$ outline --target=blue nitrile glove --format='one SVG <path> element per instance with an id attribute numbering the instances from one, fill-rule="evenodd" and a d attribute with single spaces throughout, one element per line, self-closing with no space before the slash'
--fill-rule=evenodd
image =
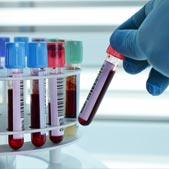
<path id="1" fill-rule="evenodd" d="M 148 92 L 154 95 L 160 95 L 168 87 L 169 83 L 169 0 L 151 0 L 139 11 L 124 23 L 115 30 L 111 36 L 110 41 L 111 46 L 115 49 L 120 53 L 126 56 L 126 58 L 123 63 L 123 66 L 126 72 L 133 74 L 139 73 L 147 67 L 150 66 L 152 67 L 146 85 Z"/>

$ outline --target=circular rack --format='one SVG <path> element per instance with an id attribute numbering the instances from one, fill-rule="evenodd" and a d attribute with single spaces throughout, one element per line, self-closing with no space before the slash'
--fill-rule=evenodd
<path id="1" fill-rule="evenodd" d="M 62 148 L 63 147 L 71 144 L 79 139 L 79 134 L 72 136 L 64 136 L 64 138 L 62 141 L 62 142 L 55 144 L 50 141 L 48 137 L 46 140 L 46 142 L 43 146 L 39 147 L 36 147 L 32 144 L 30 140 L 29 141 L 25 141 L 23 147 L 22 147 L 18 150 L 14 150 L 11 148 L 9 146 L 6 140 L 8 139 L 4 139 L 5 144 L 0 144 L 0 156 L 11 155 L 17 155 L 31 153 L 41 151 L 48 151 L 52 150 L 52 151 L 58 148 Z M 25 135 L 37 132 L 46 132 L 57 129 L 62 128 L 64 128 L 72 126 L 77 125 L 77 119 L 73 118 L 64 118 L 63 123 L 63 124 L 59 126 L 53 126 L 46 124 L 46 128 L 36 129 L 31 129 L 29 126 L 31 125 L 25 125 L 25 126 L 23 131 L 8 131 L 5 123 L 7 122 L 7 117 L 6 113 L 1 113 L 0 115 L 1 121 L 5 124 L 1 124 L 0 127 L 0 137 L 7 137 L 8 135 L 19 134 L 23 134 Z M 34 76 L 26 75 L 22 77 L 14 77 L 0 76 L 0 83 L 2 82 L 18 80 L 34 80 L 43 79 L 58 78 L 62 77 L 66 78 L 66 77 L 80 74 L 80 71 L 78 70 L 64 70 L 63 73 L 52 75 L 47 74 L 43 76 Z M 26 113 L 27 118 L 30 118 L 30 114 Z M 23 119 L 26 120 L 28 119 Z"/>

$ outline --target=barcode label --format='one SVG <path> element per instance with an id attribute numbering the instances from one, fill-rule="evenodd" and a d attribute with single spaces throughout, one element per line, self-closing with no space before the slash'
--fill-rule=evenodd
<path id="1" fill-rule="evenodd" d="M 20 81 L 20 106 L 21 116 L 22 130 L 24 130 L 24 103 L 25 105 L 24 100 L 24 82 L 23 81 L 24 80 Z"/>
<path id="2" fill-rule="evenodd" d="M 20 131 L 24 130 L 24 85 L 23 80 L 14 80 L 12 81 L 13 93 L 13 131 Z M 14 139 L 16 139 L 23 138 L 23 134 L 15 134 L 13 135 Z M 19 77 L 23 74 L 15 74 L 17 73 L 13 74 L 13 76 L 18 77 Z"/>
<path id="3" fill-rule="evenodd" d="M 103 71 L 103 69 L 105 65 L 106 64 L 103 64 L 98 74 L 92 87 L 86 100 L 88 101 L 92 93 L 95 88 L 95 87 L 98 82 L 100 76 Z"/>
<path id="4" fill-rule="evenodd" d="M 64 116 L 64 78 L 57 78 L 57 96 L 58 110 L 58 116 L 61 117 L 59 116 Z"/>
<path id="5" fill-rule="evenodd" d="M 64 112 L 64 87 L 65 79 L 63 78 L 56 78 L 58 79 L 51 78 L 53 79 L 49 79 L 50 95 L 50 103 L 51 109 L 50 107 L 51 113 L 51 125 L 54 126 L 58 125 L 58 126 L 63 124 Z M 51 131 L 52 136 L 60 136 L 64 134 L 64 130 L 65 129 L 62 128 L 58 129 Z"/>

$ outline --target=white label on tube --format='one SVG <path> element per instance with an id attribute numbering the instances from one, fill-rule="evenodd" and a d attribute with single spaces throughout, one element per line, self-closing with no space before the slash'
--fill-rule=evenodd
<path id="1" fill-rule="evenodd" d="M 95 81 L 86 100 L 86 102 L 85 102 L 81 112 L 79 116 L 80 117 L 87 121 L 90 115 L 91 114 L 95 104 L 105 83 L 106 83 L 107 76 L 108 76 L 110 71 L 114 68 L 114 64 L 110 63 L 106 61 L 105 61 Z"/>
<path id="2" fill-rule="evenodd" d="M 39 97 L 40 113 L 40 128 L 45 128 L 46 126 L 46 79 L 39 79 Z M 39 76 L 43 76 L 45 72 L 44 70 L 40 70 L 38 73 Z M 45 134 L 45 132 L 41 132 L 41 134 Z"/>
<path id="3" fill-rule="evenodd" d="M 57 78 L 57 97 L 58 107 L 59 117 L 65 116 L 64 115 L 64 91 L 65 87 L 64 89 L 65 84 L 64 86 L 65 80 L 64 78 Z"/>
<path id="4" fill-rule="evenodd" d="M 13 131 L 22 131 L 24 126 L 24 101 L 23 86 L 24 88 L 23 83 L 23 81 L 19 80 L 13 80 L 13 86 L 11 87 L 13 87 L 12 91 L 13 89 Z M 14 134 L 13 137 L 14 139 L 18 139 L 23 138 L 23 134 Z M 13 77 L 21 77 L 22 75 L 22 73 L 20 72 L 16 73 L 15 74 L 14 72 Z"/>
<path id="5" fill-rule="evenodd" d="M 55 79 L 53 78 L 49 80 L 50 90 L 50 97 L 51 119 L 51 125 L 54 126 L 59 126 L 63 124 L 64 112 L 64 78 L 59 78 Z M 54 136 L 61 136 L 65 133 L 64 132 L 63 128 L 59 128 L 61 129 L 58 129 L 51 131 L 51 135 Z"/>

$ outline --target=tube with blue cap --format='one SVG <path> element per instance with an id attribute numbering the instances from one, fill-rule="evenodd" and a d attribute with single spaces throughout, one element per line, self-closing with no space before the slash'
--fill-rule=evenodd
<path id="1" fill-rule="evenodd" d="M 35 129 L 39 129 L 46 128 L 46 80 L 45 78 L 42 78 L 38 79 L 32 80 L 31 87 L 31 111 L 31 128 Z M 28 68 L 29 66 L 31 72 L 31 76 L 44 76 L 46 72 L 45 68 L 48 66 L 47 53 L 47 46 L 45 42 L 30 42 L 28 45 Z M 46 132 L 42 131 L 40 132 L 36 132 L 31 134 L 31 139 L 33 144 L 38 147 L 42 146 L 46 141 Z"/>
<path id="2" fill-rule="evenodd" d="M 5 65 L 8 70 L 9 77 L 11 77 L 15 79 L 9 81 L 8 84 L 8 130 L 11 131 L 20 131 L 24 130 L 24 85 L 23 80 L 16 80 L 15 78 L 18 77 L 22 77 L 23 75 L 23 68 L 25 68 L 25 64 L 24 60 L 25 54 L 25 44 L 20 42 L 16 42 L 18 43 L 7 43 L 6 46 L 6 56 Z M 9 145 L 12 148 L 16 150 L 22 147 L 24 143 L 24 135 L 19 133 L 17 134 L 9 135 L 8 139 Z"/>

